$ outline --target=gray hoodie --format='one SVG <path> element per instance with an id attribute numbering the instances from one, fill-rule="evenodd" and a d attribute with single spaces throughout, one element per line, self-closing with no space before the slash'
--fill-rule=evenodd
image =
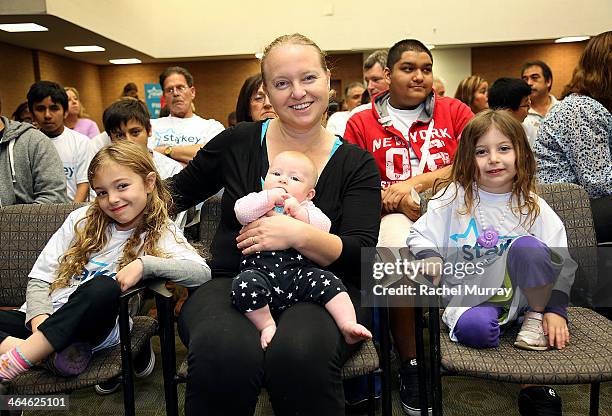
<path id="1" fill-rule="evenodd" d="M 3 133 L 0 139 L 0 206 L 17 204 L 46 203 L 59 203 L 68 202 L 66 190 L 66 181 L 61 160 L 51 140 L 42 133 L 29 124 L 9 120 L 4 117 L 0 117 L 4 125 Z"/>

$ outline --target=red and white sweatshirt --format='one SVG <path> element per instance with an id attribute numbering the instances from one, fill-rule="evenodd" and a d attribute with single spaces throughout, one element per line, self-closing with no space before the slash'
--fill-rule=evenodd
<path id="1" fill-rule="evenodd" d="M 381 187 L 385 188 L 395 183 L 403 181 L 415 176 L 411 169 L 409 147 L 410 145 L 420 161 L 422 155 L 421 148 L 425 140 L 430 121 L 433 119 L 433 127 L 429 151 L 429 160 L 435 163 L 435 169 L 429 169 L 429 163 L 425 163 L 424 173 L 452 164 L 462 130 L 473 115 L 469 107 L 457 99 L 437 96 L 433 91 L 427 98 L 424 103 L 423 109 L 411 127 L 407 138 L 402 135 L 393 125 L 387 109 L 390 93 L 387 91 L 374 97 L 371 108 L 355 114 L 349 119 L 345 131 L 344 138 L 347 142 L 355 144 L 367 150 L 374 155 L 381 175 Z"/>

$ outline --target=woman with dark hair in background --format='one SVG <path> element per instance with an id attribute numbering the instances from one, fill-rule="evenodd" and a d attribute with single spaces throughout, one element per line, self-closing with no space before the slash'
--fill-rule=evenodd
<path id="1" fill-rule="evenodd" d="M 462 80 L 458 86 L 455 94 L 455 98 L 468 105 L 474 114 L 489 108 L 488 101 L 488 84 L 485 79 L 477 75 L 473 75 Z"/>
<path id="2" fill-rule="evenodd" d="M 585 188 L 590 197 L 598 242 L 612 242 L 612 30 L 600 34 L 591 39 L 586 46 L 573 73 L 572 78 L 562 94 L 563 101 L 542 121 L 535 143 L 534 149 L 538 164 L 538 180 L 545 183 L 567 182 L 578 184 Z"/>
<path id="3" fill-rule="evenodd" d="M 32 124 L 33 124 L 33 118 L 32 114 L 29 110 L 28 104 L 26 100 L 25 102 L 21 103 L 12 114 L 13 120 L 20 122 L 26 122 Z"/>
<path id="4" fill-rule="evenodd" d="M 129 82 L 124 86 L 123 91 L 120 98 L 123 97 L 131 97 L 137 99 L 139 99 L 138 94 L 138 89 L 136 84 L 132 82 Z"/>
<path id="5" fill-rule="evenodd" d="M 261 74 L 257 74 L 246 79 L 241 88 L 236 105 L 236 122 L 239 123 L 244 121 L 251 122 L 264 120 L 270 118 L 276 118 L 277 116 L 267 96 L 263 90 L 263 80 Z"/>

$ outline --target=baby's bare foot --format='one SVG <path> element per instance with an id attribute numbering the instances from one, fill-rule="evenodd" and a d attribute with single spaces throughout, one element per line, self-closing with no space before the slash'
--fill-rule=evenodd
<path id="1" fill-rule="evenodd" d="M 272 339 L 276 331 L 276 325 L 271 325 L 262 329 L 260 338 L 262 349 L 266 350 Z"/>
<path id="2" fill-rule="evenodd" d="M 370 331 L 362 325 L 355 322 L 345 322 L 340 328 L 345 340 L 348 344 L 354 344 L 360 341 L 373 338 Z"/>

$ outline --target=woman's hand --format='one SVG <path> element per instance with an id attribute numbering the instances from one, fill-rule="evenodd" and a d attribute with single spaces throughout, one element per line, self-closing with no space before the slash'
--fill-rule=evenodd
<path id="1" fill-rule="evenodd" d="M 122 291 L 124 292 L 135 285 L 142 279 L 143 273 L 143 263 L 141 259 L 136 259 L 127 265 L 117 272 L 116 276 L 116 280 L 119 284 Z"/>
<path id="2" fill-rule="evenodd" d="M 297 242 L 305 223 L 285 215 L 272 215 L 267 215 L 243 227 L 236 239 L 237 243 L 237 248 L 242 251 L 243 255 L 254 254 L 252 253 L 263 251 L 284 250 L 296 246 Z"/>
<path id="3" fill-rule="evenodd" d="M 559 349 L 563 349 L 569 341 L 570 337 L 566 319 L 555 313 L 549 312 L 544 314 L 543 321 L 543 326 L 544 334 L 548 336 L 550 346 Z"/>

